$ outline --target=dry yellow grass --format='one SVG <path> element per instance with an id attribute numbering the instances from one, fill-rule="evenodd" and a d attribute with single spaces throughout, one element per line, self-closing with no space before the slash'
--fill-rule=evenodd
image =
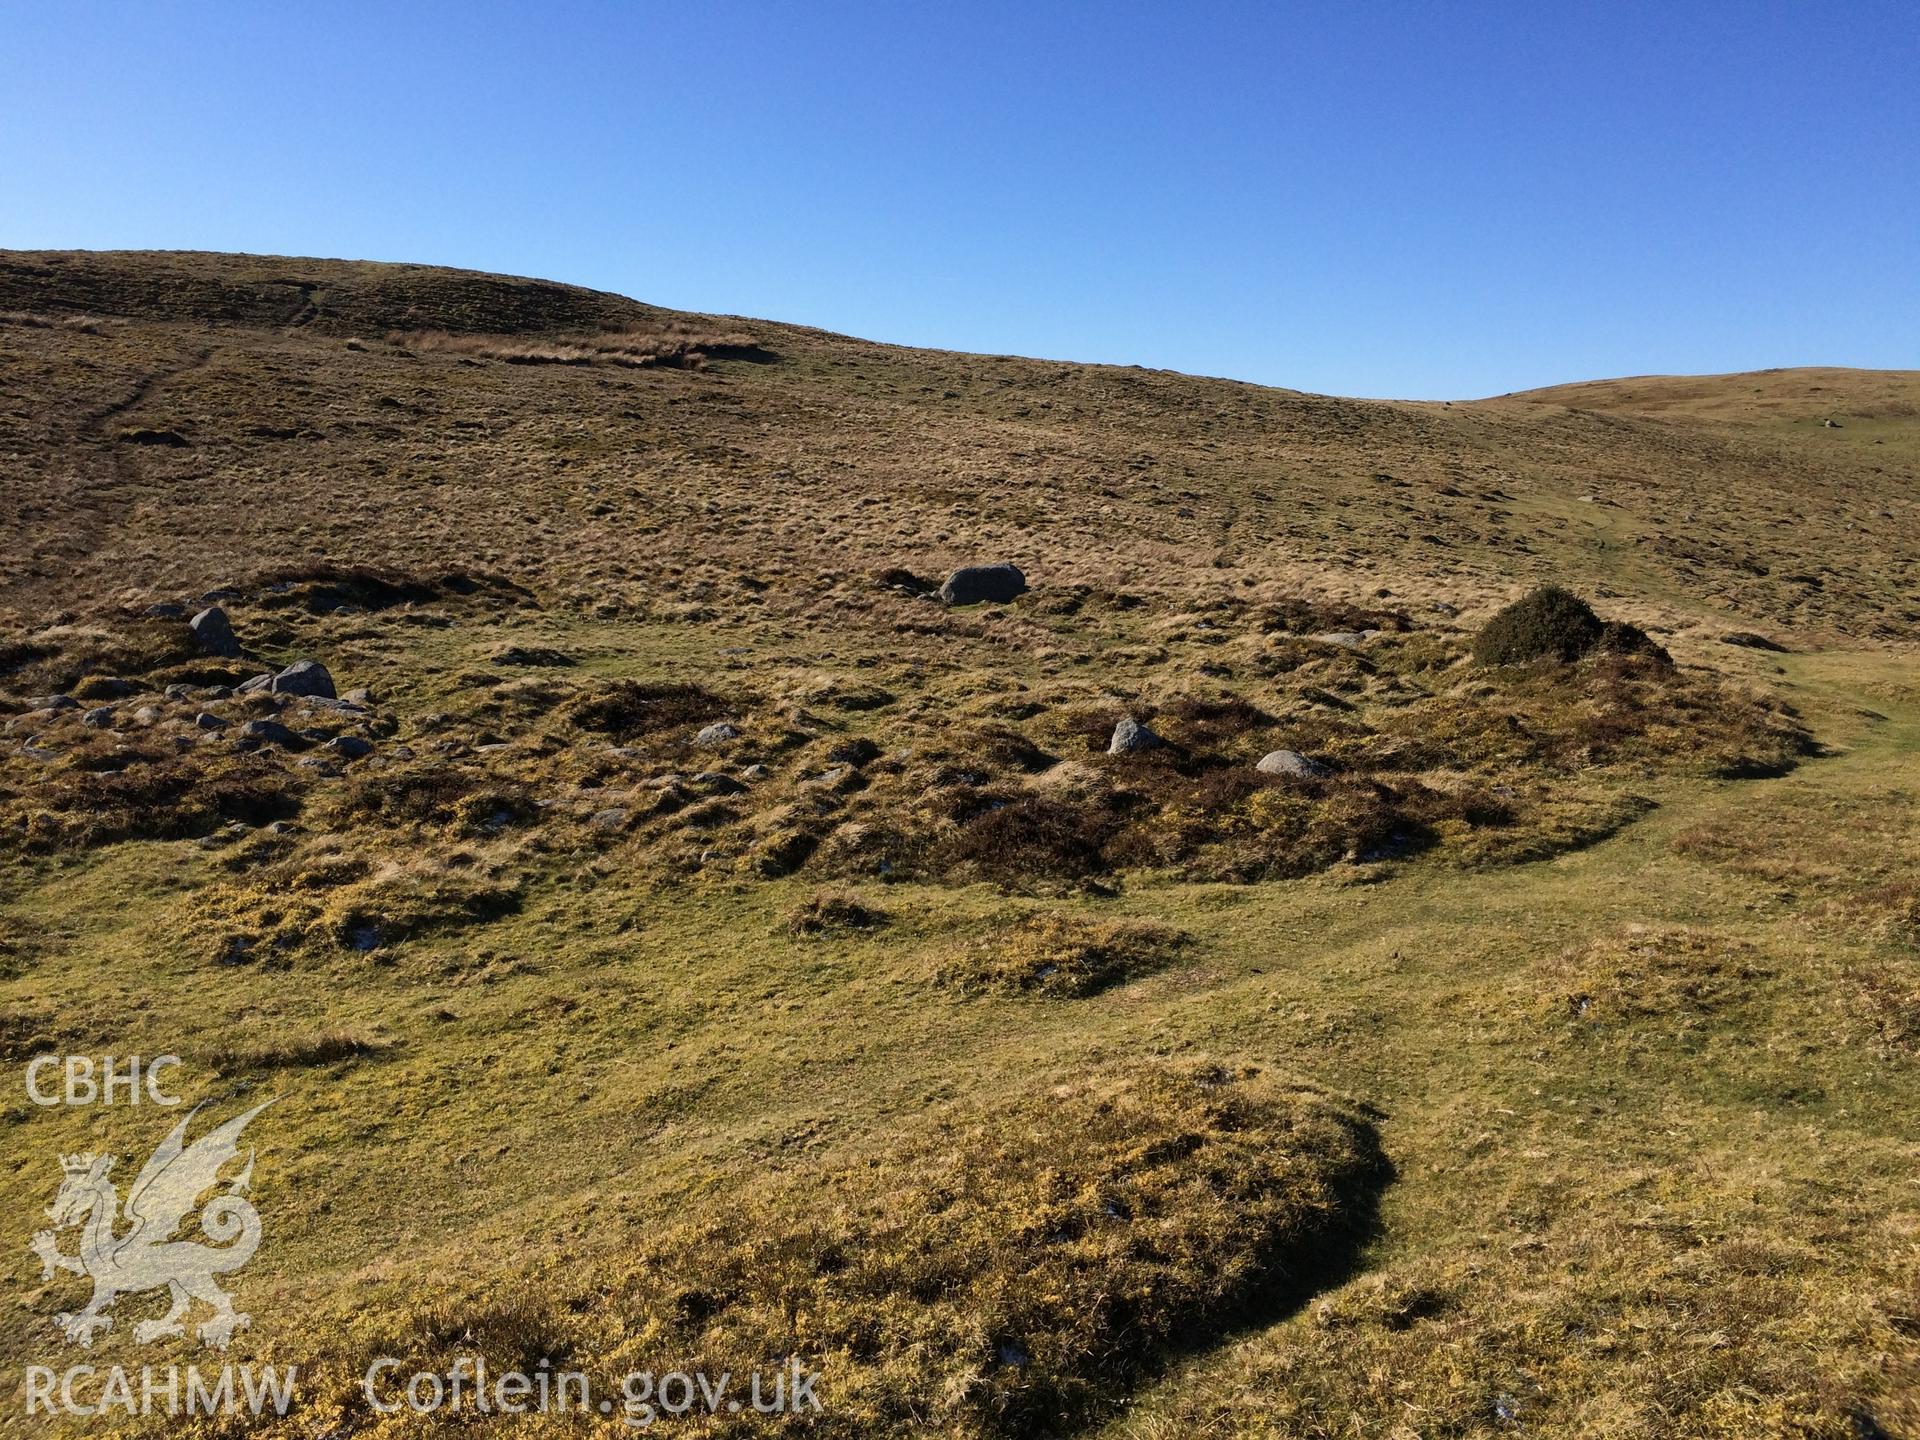
<path id="1" fill-rule="evenodd" d="M 1829 367 L 1805 367 L 1740 374 L 1696 376 L 1646 376 L 1590 381 L 1526 391 L 1498 398 L 1590 411 L 1637 414 L 1754 425 L 1778 422 L 1812 422 L 1824 430 L 1830 418 L 1842 429 L 1847 421 L 1908 421 L 1920 416 L 1920 376 L 1910 372 L 1871 372 Z"/>
<path id="2" fill-rule="evenodd" d="M 267 258 L 0 254 L 0 506 L 17 541 L 0 551 L 0 1053 L 180 1054 L 179 1088 L 223 1117 L 266 1092 L 254 1180 L 268 1241 L 234 1287 L 255 1320 L 229 1358 L 301 1365 L 301 1404 L 281 1433 L 371 1436 L 434 1426 L 370 1413 L 355 1385 L 367 1358 L 577 1363 L 599 1378 L 681 1364 L 822 1369 L 820 1434 L 1734 1437 L 1915 1434 L 1920 1295 L 1916 925 L 1920 428 L 1902 406 L 1913 376 L 1813 373 L 1616 384 L 1448 406 L 1349 401 L 1143 371 L 903 350 L 761 321 L 682 316 L 563 286 L 429 269 Z M 1472 635 L 1499 604 L 1553 579 L 1672 652 L 1516 668 L 1473 664 Z M 0 1214 L 37 1216 L 76 1148 L 142 1158 L 168 1117 L 16 1105 L 0 1138 Z M 8 1363 L 203 1363 L 192 1341 L 136 1344 L 141 1299 L 86 1353 L 51 1329 L 81 1289 L 20 1249 L 0 1350 Z M 1012 604 L 948 610 L 925 592 L 953 564 L 1017 561 L 1032 588 Z M 302 656 L 326 662 L 351 707 L 219 692 Z M 247 653 L 199 656 L 183 620 L 217 595 Z M 1326 776 L 1265 777 L 1252 764 L 1280 747 L 1322 760 Z M 1107 755 L 1120 716 L 1150 723 L 1166 749 Z M 236 740 L 257 719 L 291 738 Z"/>

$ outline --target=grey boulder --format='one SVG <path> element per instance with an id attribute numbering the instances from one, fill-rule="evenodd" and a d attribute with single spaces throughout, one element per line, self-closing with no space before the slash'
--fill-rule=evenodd
<path id="1" fill-rule="evenodd" d="M 225 611 L 215 604 L 199 612 L 187 623 L 201 651 L 212 656 L 231 658 L 239 656 L 241 649 Z"/>
<path id="2" fill-rule="evenodd" d="M 950 574 L 939 590 L 939 598 L 948 605 L 969 605 L 979 603 L 1004 603 L 1014 599 L 1027 590 L 1023 573 L 1011 563 L 1001 563 L 961 567 Z"/>
<path id="3" fill-rule="evenodd" d="M 1166 742 L 1146 726 L 1131 717 L 1126 717 L 1119 721 L 1113 732 L 1107 753 L 1111 755 L 1127 754 L 1162 747 Z"/>
<path id="4" fill-rule="evenodd" d="M 273 693 L 300 696 L 312 696 L 331 700 L 337 697 L 332 678 L 324 666 L 315 661 L 303 660 L 294 663 L 274 677 L 270 687 Z"/>
<path id="5" fill-rule="evenodd" d="M 1292 750 L 1283 749 L 1271 752 L 1258 761 L 1255 768 L 1262 773 L 1298 779 L 1313 780 L 1324 779 L 1333 773 L 1331 768 L 1322 762 Z"/>
<path id="6" fill-rule="evenodd" d="M 258 719 L 246 723 L 240 732 L 244 741 L 272 744 L 288 748 L 298 748 L 304 743 L 301 737 L 287 727 L 274 720 Z"/>

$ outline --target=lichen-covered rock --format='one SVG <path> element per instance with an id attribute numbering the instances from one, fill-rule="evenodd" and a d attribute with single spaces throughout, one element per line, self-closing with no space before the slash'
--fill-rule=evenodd
<path id="1" fill-rule="evenodd" d="M 256 719 L 245 724 L 240 732 L 243 743 L 277 745 L 286 748 L 300 748 L 303 743 L 300 736 L 284 725 L 276 721 L 265 719 Z"/>
<path id="2" fill-rule="evenodd" d="M 952 572 L 940 588 L 940 599 L 950 605 L 969 605 L 979 603 L 1004 603 L 1015 599 L 1028 588 L 1023 573 L 1010 562 L 962 567 Z"/>
<path id="3" fill-rule="evenodd" d="M 1125 717 L 1115 726 L 1107 752 L 1112 755 L 1127 754 L 1162 747 L 1166 742 L 1145 725 L 1131 717 Z"/>
<path id="4" fill-rule="evenodd" d="M 240 656 L 241 648 L 225 611 L 216 605 L 202 610 L 193 616 L 188 623 L 196 643 L 204 654 L 223 658 L 232 658 Z"/>
<path id="5" fill-rule="evenodd" d="M 289 666 L 274 677 L 270 687 L 273 693 L 334 699 L 336 695 L 334 683 L 328 670 L 317 661 L 301 660 Z"/>
<path id="6" fill-rule="evenodd" d="M 1332 774 L 1331 766 L 1293 750 L 1282 749 L 1268 753 L 1258 761 L 1255 768 L 1261 773 L 1299 779 L 1313 780 L 1322 779 Z"/>

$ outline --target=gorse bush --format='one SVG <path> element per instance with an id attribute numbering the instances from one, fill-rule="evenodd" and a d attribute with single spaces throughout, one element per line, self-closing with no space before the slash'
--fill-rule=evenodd
<path id="1" fill-rule="evenodd" d="M 1522 664 L 1540 660 L 1573 662 L 1595 652 L 1652 654 L 1664 660 L 1667 655 L 1638 628 L 1623 622 L 1603 622 L 1583 599 L 1560 586 L 1542 586 L 1498 612 L 1483 627 L 1473 642 L 1473 657 L 1483 665 Z"/>
<path id="2" fill-rule="evenodd" d="M 1480 631 L 1473 645 L 1474 657 L 1483 664 L 1515 664 L 1541 659 L 1574 661 L 1597 646 L 1603 625 L 1589 605 L 1577 596 L 1557 586 L 1543 586 L 1498 612 Z"/>

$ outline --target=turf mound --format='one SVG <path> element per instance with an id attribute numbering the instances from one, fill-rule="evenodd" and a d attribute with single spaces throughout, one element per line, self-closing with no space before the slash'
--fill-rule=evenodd
<path id="1" fill-rule="evenodd" d="M 965 944 L 940 968 L 939 984 L 967 993 L 990 991 L 1060 998 L 1082 997 L 1164 968 L 1190 937 L 1173 927 L 1142 921 L 1093 922 L 1058 913 L 1034 914 Z"/>
<path id="2" fill-rule="evenodd" d="M 800 1428 L 813 1435 L 1037 1436 L 1055 1434 L 1109 1411 L 1158 1363 L 1264 1308 L 1293 1299 L 1348 1258 L 1386 1173 L 1369 1124 L 1319 1093 L 1257 1068 L 1119 1064 L 935 1111 L 878 1152 L 822 1168 L 796 1165 L 732 1187 L 706 1220 L 641 1227 L 614 1276 L 595 1264 L 570 1295 L 564 1279 L 489 1281 L 469 1295 L 414 1298 L 404 1318 L 357 1332 L 372 1353 L 403 1358 L 403 1371 L 440 1368 L 477 1353 L 496 1371 L 551 1356 L 603 1383 L 641 1348 L 689 1373 L 771 1373 L 792 1358 L 819 1375 L 820 1413 Z M 779 1433 L 780 1425 L 750 1412 L 700 1417 L 703 1434 Z M 319 1403 L 351 1433 L 368 1419 L 345 1363 L 337 1408 Z"/>

